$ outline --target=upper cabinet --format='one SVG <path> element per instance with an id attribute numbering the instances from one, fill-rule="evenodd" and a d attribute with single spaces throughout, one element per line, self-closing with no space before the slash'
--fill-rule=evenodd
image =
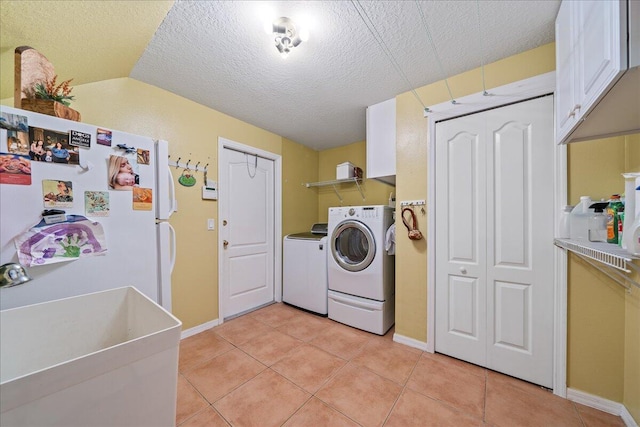
<path id="1" fill-rule="evenodd" d="M 640 47 L 628 34 L 633 27 L 640 25 L 638 14 L 640 6 L 633 1 L 564 1 L 561 5 L 556 21 L 556 142 L 569 142 L 640 131 L 640 70 L 637 63 L 629 63 L 629 52 Z"/>
<path id="2" fill-rule="evenodd" d="M 395 98 L 373 105 L 369 106 L 366 111 L 366 159 L 367 163 L 366 172 L 367 178 L 374 178 L 391 185 L 395 185 L 396 165 L 396 100 Z"/>

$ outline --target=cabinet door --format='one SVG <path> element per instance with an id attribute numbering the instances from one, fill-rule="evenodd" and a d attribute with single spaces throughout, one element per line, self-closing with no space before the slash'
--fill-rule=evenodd
<path id="1" fill-rule="evenodd" d="M 555 100 L 556 130 L 556 141 L 561 142 L 569 133 L 577 122 L 575 109 L 576 101 L 577 74 L 575 65 L 577 53 L 576 52 L 577 44 L 575 40 L 575 16 L 576 2 L 570 1 L 563 1 L 556 19 L 556 95 Z"/>
<path id="2" fill-rule="evenodd" d="M 388 100 L 368 107 L 366 115 L 366 148 L 367 168 L 366 172 L 367 178 L 377 178 L 395 184 L 396 164 L 395 165 L 396 155 L 396 103 L 395 98 Z"/>
<path id="3" fill-rule="evenodd" d="M 563 2 L 573 4 L 577 15 L 578 42 L 577 53 L 578 63 L 577 63 L 579 90 L 577 103 L 580 107 L 580 115 L 587 113 L 618 79 L 623 74 L 627 67 L 626 14 L 626 1 L 597 1 Z"/>

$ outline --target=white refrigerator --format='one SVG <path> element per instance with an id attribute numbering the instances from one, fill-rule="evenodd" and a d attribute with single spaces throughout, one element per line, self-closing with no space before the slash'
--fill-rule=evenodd
<path id="1" fill-rule="evenodd" d="M 19 262 L 15 239 L 39 228 L 32 228 L 42 222 L 44 209 L 64 210 L 65 218 L 85 218 L 102 229 L 100 251 L 88 249 L 78 256 L 59 262 L 59 250 L 49 257 L 29 258 L 33 262 L 25 268 L 33 280 L 23 284 L 0 289 L 0 310 L 125 286 L 133 286 L 171 312 L 171 273 L 175 260 L 175 232 L 167 221 L 175 208 L 175 192 L 168 164 L 168 142 L 17 109 L 0 106 L 0 154 L 4 162 L 23 163 L 21 173 L 0 168 L 0 264 Z M 111 176 L 113 156 L 129 159 L 130 172 Z M 51 185 L 71 185 L 70 197 L 49 197 Z M 52 161 L 54 148 L 59 156 Z M 127 176 L 133 176 L 132 181 L 127 182 Z"/>

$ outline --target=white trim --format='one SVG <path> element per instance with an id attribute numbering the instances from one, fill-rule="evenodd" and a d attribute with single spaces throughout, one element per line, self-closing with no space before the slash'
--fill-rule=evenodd
<path id="1" fill-rule="evenodd" d="M 435 235 L 436 231 L 434 210 L 435 206 L 435 123 L 439 121 L 498 107 L 555 92 L 555 72 L 550 72 L 489 90 L 490 96 L 478 93 L 458 99 L 456 104 L 445 102 L 429 108 L 433 111 L 424 115 L 428 118 L 428 183 L 427 206 L 430 207 L 427 227 L 427 266 L 428 270 L 427 281 L 427 334 L 426 351 L 435 352 Z M 556 284 L 554 294 L 554 360 L 553 364 L 554 376 L 554 394 L 564 397 L 566 393 L 566 336 L 567 332 L 566 275 L 566 255 L 558 254 L 555 258 L 555 270 Z M 566 179 L 567 173 L 566 148 L 558 147 L 556 154 L 554 201 L 556 212 L 566 203 L 567 192 Z"/>
<path id="2" fill-rule="evenodd" d="M 569 388 L 567 391 L 567 399 L 580 404 L 608 413 L 622 418 L 627 427 L 638 427 L 638 425 L 623 404 L 590 394 L 582 391 Z"/>
<path id="3" fill-rule="evenodd" d="M 427 234 L 427 325 L 426 352 L 435 353 L 435 292 L 436 274 L 435 267 L 436 263 L 435 232 L 436 228 L 435 219 L 436 179 L 435 156 L 436 152 L 435 137 L 435 117 L 429 117 L 428 122 L 427 147 L 428 149 L 428 168 L 427 203 L 428 211 Z"/>
<path id="4" fill-rule="evenodd" d="M 480 92 L 460 98 L 456 98 L 456 105 L 448 101 L 429 107 L 431 111 L 424 116 L 429 118 L 429 123 L 439 121 L 498 107 L 551 93 L 555 91 L 555 71 L 553 71 L 515 82 L 489 90 L 489 94 L 487 97 Z"/>
<path id="5" fill-rule="evenodd" d="M 434 352 L 427 350 L 427 343 L 408 337 L 394 333 L 393 336 L 393 341 L 402 344 L 424 351 L 432 353 Z"/>
<path id="6" fill-rule="evenodd" d="M 624 405 L 622 405 L 621 413 L 620 415 L 623 421 L 627 427 L 638 427 L 638 425 L 635 420 Z"/>
<path id="7" fill-rule="evenodd" d="M 226 139 L 218 136 L 218 188 L 220 188 L 220 163 L 222 158 L 222 154 L 225 147 L 250 154 L 274 161 L 274 265 L 274 302 L 282 302 L 282 156 L 278 154 Z M 219 325 L 224 322 L 222 306 L 223 300 L 221 291 L 223 287 L 221 286 L 222 280 L 223 246 L 223 240 L 219 236 L 218 241 L 218 276 L 219 316 Z M 220 204 L 225 202 L 223 198 L 219 196 L 218 203 L 218 212 L 220 212 Z"/>
<path id="8" fill-rule="evenodd" d="M 555 253 L 554 272 L 555 280 L 554 303 L 554 360 L 553 393 L 558 396 L 567 397 L 567 388 L 566 384 L 567 336 L 568 325 L 567 318 L 567 309 L 568 305 L 567 298 L 568 291 L 567 286 L 568 273 L 567 268 L 568 257 L 567 252 L 555 246 Z M 554 212 L 559 213 L 568 200 L 567 177 L 567 145 L 557 145 L 555 152 L 555 172 Z M 560 214 L 557 214 L 554 220 L 556 235 L 558 235 Z"/>
<path id="9" fill-rule="evenodd" d="M 197 334 L 205 331 L 219 325 L 221 323 L 216 319 L 211 321 L 210 321 L 183 331 L 181 333 L 181 340 Z"/>

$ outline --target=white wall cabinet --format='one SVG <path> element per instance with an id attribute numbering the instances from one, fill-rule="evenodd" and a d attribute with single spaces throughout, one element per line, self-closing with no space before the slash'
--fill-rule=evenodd
<path id="1" fill-rule="evenodd" d="M 556 141 L 561 143 L 635 131 L 640 125 L 637 120 L 639 108 L 638 93 L 640 72 L 636 69 L 627 71 L 629 67 L 627 56 L 628 49 L 627 32 L 630 25 L 627 18 L 636 19 L 628 9 L 628 0 L 608 1 L 565 1 L 561 5 L 556 21 Z M 620 115 L 620 111 L 628 112 Z"/>
<path id="2" fill-rule="evenodd" d="M 393 97 L 392 99 L 376 104 L 369 106 L 366 111 L 366 159 L 367 163 L 366 172 L 366 177 L 376 179 L 391 185 L 395 186 L 396 164 L 396 101 Z"/>

